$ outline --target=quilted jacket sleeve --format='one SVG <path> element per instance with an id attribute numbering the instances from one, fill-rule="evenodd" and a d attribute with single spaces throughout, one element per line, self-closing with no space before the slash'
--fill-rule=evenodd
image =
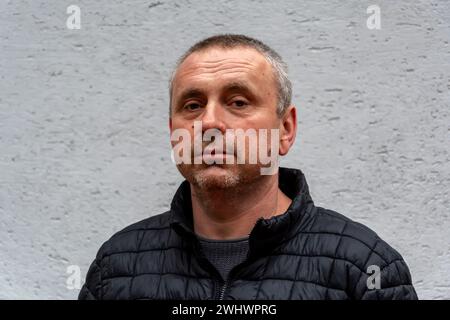
<path id="1" fill-rule="evenodd" d="M 363 279 L 366 285 L 361 297 L 362 300 L 418 300 L 416 292 L 413 286 L 409 269 L 403 259 L 397 259 L 389 263 L 379 270 L 380 287 L 374 288 L 372 280 L 375 273 L 369 274 L 364 274 Z M 370 284 L 371 281 L 372 287 Z"/>
<path id="2" fill-rule="evenodd" d="M 96 300 L 101 299 L 100 293 L 101 287 L 101 270 L 96 258 L 92 263 L 89 269 L 86 277 L 86 281 L 81 290 L 78 297 L 79 300 Z"/>

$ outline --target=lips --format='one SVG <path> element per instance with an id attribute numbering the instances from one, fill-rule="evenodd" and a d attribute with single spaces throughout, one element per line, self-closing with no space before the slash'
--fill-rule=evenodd
<path id="1" fill-rule="evenodd" d="M 220 154 L 224 155 L 233 155 L 224 151 Z M 211 155 L 216 155 L 216 150 L 212 150 L 211 153 Z M 221 153 L 217 153 L 219 154 Z"/>
<path id="2" fill-rule="evenodd" d="M 210 153 L 203 153 L 202 155 L 198 155 L 198 157 L 212 157 L 216 158 L 225 157 L 231 157 L 235 156 L 233 154 L 223 153 L 218 153 L 212 152 Z"/>
<path id="3" fill-rule="evenodd" d="M 203 160 L 201 161 L 206 163 L 210 165 L 215 164 L 222 164 L 233 163 L 235 162 L 234 157 L 234 155 L 229 153 L 223 152 L 216 153 L 216 150 L 204 150 L 203 154 L 200 154 L 194 158 L 198 158 Z"/>
<path id="4" fill-rule="evenodd" d="M 218 154 L 205 154 L 201 157 L 202 161 L 203 163 L 204 161 L 207 165 L 220 164 L 230 164 L 235 162 L 234 160 L 234 156 L 224 153 L 220 153 Z"/>
<path id="5" fill-rule="evenodd" d="M 207 156 L 213 155 L 216 156 L 234 156 L 234 152 L 227 152 L 227 149 L 224 147 L 217 146 L 211 145 L 207 145 L 209 146 L 205 146 L 202 151 L 195 153 L 194 152 L 194 157 Z M 221 150 L 223 150 L 222 152 L 218 152 Z"/>

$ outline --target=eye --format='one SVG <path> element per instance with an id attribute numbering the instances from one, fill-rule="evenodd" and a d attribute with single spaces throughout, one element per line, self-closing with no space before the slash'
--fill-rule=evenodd
<path id="1" fill-rule="evenodd" d="M 240 99 L 239 99 L 232 101 L 232 103 L 231 104 L 239 108 L 242 108 L 249 104 L 244 100 Z"/>
<path id="2" fill-rule="evenodd" d="M 200 104 L 198 103 L 192 102 L 194 103 L 189 103 L 184 106 L 183 108 L 188 110 L 193 111 L 199 108 L 200 106 Z"/>

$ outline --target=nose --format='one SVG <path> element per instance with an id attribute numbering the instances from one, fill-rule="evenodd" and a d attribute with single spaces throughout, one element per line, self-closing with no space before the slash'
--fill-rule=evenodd
<path id="1" fill-rule="evenodd" d="M 202 121 L 202 131 L 204 132 L 209 129 L 217 129 L 224 134 L 226 130 L 226 126 L 224 121 L 225 114 L 223 109 L 219 102 L 210 101 L 206 106 L 200 120 Z"/>

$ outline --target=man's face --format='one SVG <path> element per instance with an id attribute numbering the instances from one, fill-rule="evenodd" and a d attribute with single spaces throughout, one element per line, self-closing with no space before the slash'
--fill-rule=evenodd
<path id="1" fill-rule="evenodd" d="M 179 67 L 174 78 L 173 84 L 170 126 L 171 134 L 178 129 L 189 130 L 192 146 L 194 137 L 194 121 L 201 121 L 202 131 L 214 128 L 218 129 L 225 136 L 226 129 L 255 129 L 257 133 L 262 129 L 267 129 L 268 133 L 267 152 L 271 148 L 270 139 L 270 129 L 279 129 L 281 120 L 277 114 L 277 87 L 272 68 L 263 55 L 251 48 L 240 47 L 232 49 L 212 48 L 191 54 Z M 177 165 L 180 172 L 189 182 L 200 188 L 216 188 L 221 189 L 233 187 L 255 181 L 261 177 L 260 167 L 264 166 L 260 163 L 249 163 L 250 139 L 245 139 L 245 164 L 237 164 L 236 157 L 239 149 L 234 141 L 234 153 L 230 155 L 217 154 L 213 157 L 223 157 L 224 164 L 194 164 L 194 157 L 203 155 L 194 154 L 194 146 L 192 150 L 190 164 L 182 163 Z M 234 165 L 226 161 L 226 157 L 235 157 Z M 227 150 L 230 146 L 225 145 L 225 138 L 223 150 Z M 279 149 L 271 151 L 278 155 Z M 204 147 L 211 142 L 202 142 Z M 178 141 L 172 141 L 172 146 L 176 145 Z M 255 148 L 259 149 L 259 142 Z"/>

